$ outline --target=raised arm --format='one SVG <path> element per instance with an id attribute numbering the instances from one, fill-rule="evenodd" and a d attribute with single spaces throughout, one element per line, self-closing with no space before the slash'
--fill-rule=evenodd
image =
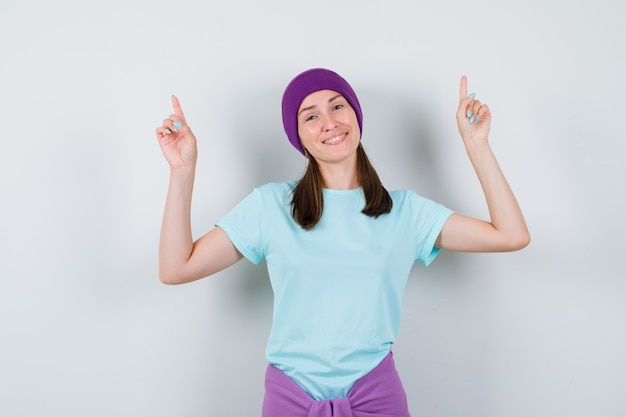
<path id="1" fill-rule="evenodd" d="M 491 113 L 488 106 L 475 99 L 474 94 L 467 95 L 467 78 L 462 76 L 460 86 L 460 101 L 456 116 L 459 131 L 474 169 L 477 175 L 485 196 L 491 221 L 485 221 L 454 213 L 445 224 L 436 243 L 437 247 L 456 251 L 479 252 L 499 252 L 520 250 L 529 244 L 530 236 L 523 215 L 515 197 L 500 168 L 488 142 L 491 120 Z"/>
<path id="2" fill-rule="evenodd" d="M 162 125 L 156 129 L 156 137 L 170 168 L 170 178 L 161 230 L 159 253 L 159 277 L 162 282 L 168 284 L 179 284 L 193 281 L 217 272 L 235 263 L 242 258 L 224 231 L 217 226 L 195 242 L 192 237 L 191 222 L 191 204 L 197 157 L 197 148 L 196 139 L 187 123 L 178 99 L 172 95 L 173 114 L 163 121 Z"/>

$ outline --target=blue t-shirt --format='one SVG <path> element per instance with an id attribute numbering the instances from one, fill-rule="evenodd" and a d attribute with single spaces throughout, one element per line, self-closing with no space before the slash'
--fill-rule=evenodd
<path id="1" fill-rule="evenodd" d="M 428 266 L 440 250 L 433 245 L 452 210 L 407 190 L 389 192 L 394 203 L 391 212 L 375 218 L 360 213 L 366 203 L 362 189 L 346 190 L 323 190 L 324 205 L 322 219 L 312 230 L 306 231 L 292 219 L 290 203 L 295 182 L 267 184 L 255 189 L 218 223 L 241 253 L 256 265 L 265 257 L 274 295 L 273 323 L 266 351 L 267 360 L 288 375 L 316 400 L 345 397 L 354 382 L 372 370 L 388 353 L 397 336 L 401 317 L 401 300 L 410 270 L 415 259 Z"/>

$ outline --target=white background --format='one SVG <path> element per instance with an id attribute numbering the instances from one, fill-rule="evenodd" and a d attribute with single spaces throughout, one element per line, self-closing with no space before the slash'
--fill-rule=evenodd
<path id="1" fill-rule="evenodd" d="M 413 416 L 548 417 L 626 416 L 626 319 L 624 271 L 625 84 L 626 5 L 618 0 L 501 2 L 492 0 L 458 1 L 209 1 L 2 1 L 0 33 L 0 258 L 0 417 L 260 416 L 265 365 L 264 349 L 270 326 L 272 296 L 265 268 L 243 261 L 215 277 L 178 287 L 163 286 L 157 278 L 157 244 L 169 172 L 152 132 L 170 112 L 170 95 L 176 93 L 198 138 L 200 152 L 193 211 L 194 234 L 201 235 L 256 185 L 300 177 L 304 159 L 290 147 L 282 130 L 279 99 L 290 78 L 309 67 L 330 67 L 348 79 L 359 95 L 364 112 L 363 142 L 387 188 L 409 188 L 467 215 L 488 216 L 481 191 L 455 127 L 459 76 L 468 74 L 470 89 L 491 106 L 494 115 L 491 143 L 525 213 L 534 240 L 526 250 L 509 254 L 442 254 L 431 267 L 414 266 L 406 291 L 403 322 L 395 353 Z"/>

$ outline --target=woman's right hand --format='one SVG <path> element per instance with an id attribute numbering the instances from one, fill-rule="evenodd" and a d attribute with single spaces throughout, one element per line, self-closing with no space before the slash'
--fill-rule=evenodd
<path id="1" fill-rule="evenodd" d="M 188 125 L 177 97 L 172 96 L 172 105 L 174 110 L 173 114 L 163 121 L 162 125 L 155 130 L 158 141 L 164 155 L 172 171 L 187 167 L 189 168 L 194 167 L 197 159 L 197 145 L 195 137 Z"/>

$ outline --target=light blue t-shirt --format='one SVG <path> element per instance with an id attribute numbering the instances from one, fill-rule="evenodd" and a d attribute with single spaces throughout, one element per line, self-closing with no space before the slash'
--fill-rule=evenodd
<path id="1" fill-rule="evenodd" d="M 427 265 L 436 257 L 438 250 L 433 245 L 452 210 L 407 190 L 389 192 L 393 201 L 392 212 L 374 218 L 361 214 L 365 201 L 362 189 L 346 190 L 323 190 L 324 205 L 322 219 L 311 231 L 305 231 L 292 219 L 290 203 L 295 182 L 267 184 L 255 189 L 218 223 L 241 253 L 256 265 L 265 257 L 274 295 L 273 323 L 266 351 L 267 360 L 288 375 L 316 400 L 345 397 L 354 382 L 372 370 L 388 353 L 397 336 L 401 317 L 401 300 L 410 270 L 415 260 Z"/>

